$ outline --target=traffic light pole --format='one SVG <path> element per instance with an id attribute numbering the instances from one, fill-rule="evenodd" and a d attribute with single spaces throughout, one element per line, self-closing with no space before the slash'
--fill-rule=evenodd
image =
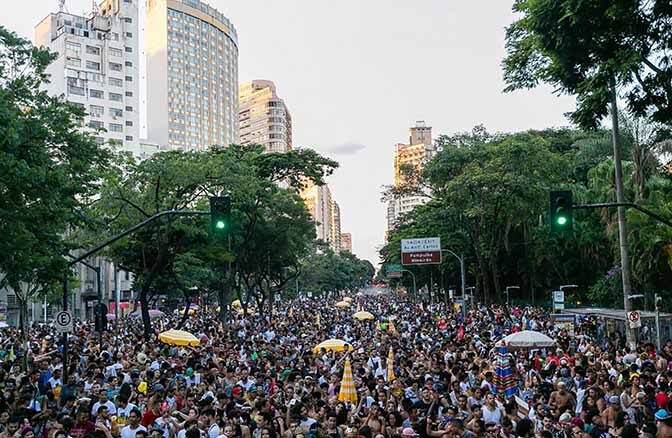
<path id="1" fill-rule="evenodd" d="M 108 246 L 148 225 L 161 218 L 168 216 L 187 216 L 210 215 L 211 211 L 193 210 L 168 210 L 157 213 L 132 227 L 116 235 L 82 254 L 78 256 L 67 255 L 73 259 L 68 263 L 63 282 L 63 310 L 68 311 L 68 276 L 71 267 L 78 263 L 82 263 L 93 269 L 97 269 L 83 260 L 85 260 Z M 66 331 L 63 338 L 63 380 L 67 385 L 68 377 L 68 335 Z M 98 281 L 100 286 L 100 272 L 98 268 Z M 101 292 L 99 289 L 99 297 Z"/>
<path id="2" fill-rule="evenodd" d="M 617 202 L 615 203 L 603 203 L 589 204 L 575 205 L 571 208 L 576 209 L 587 209 L 610 208 L 624 207 L 627 208 L 633 208 L 662 223 L 668 226 L 672 227 L 672 222 L 651 211 L 631 202 L 623 202 L 621 203 Z"/>

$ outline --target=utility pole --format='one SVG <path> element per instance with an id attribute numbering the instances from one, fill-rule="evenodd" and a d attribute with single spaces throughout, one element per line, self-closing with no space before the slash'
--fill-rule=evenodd
<path id="1" fill-rule="evenodd" d="M 660 297 L 656 292 L 654 302 L 655 300 L 655 313 L 656 335 L 656 340 L 657 352 L 660 352 L 661 348 L 661 342 L 660 329 L 661 331 L 660 322 L 660 315 L 659 302 L 662 301 L 662 297 Z"/>
<path id="2" fill-rule="evenodd" d="M 615 180 L 616 196 L 618 204 L 625 203 L 624 189 L 623 184 L 623 174 L 621 162 L 621 153 L 618 117 L 616 80 L 612 77 L 612 93 L 610 106 L 610 110 L 612 122 L 612 137 L 615 171 Z M 631 293 L 631 278 L 627 238 L 627 224 L 624 206 L 619 206 L 617 210 L 619 230 L 619 243 L 623 289 L 623 298 L 626 321 L 628 313 L 632 310 L 632 305 L 628 297 Z M 626 323 L 626 341 L 630 349 L 634 351 L 636 347 L 636 342 L 635 331 Z"/>

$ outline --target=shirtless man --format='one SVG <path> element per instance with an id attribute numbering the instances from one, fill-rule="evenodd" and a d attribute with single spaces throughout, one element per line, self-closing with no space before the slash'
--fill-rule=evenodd
<path id="1" fill-rule="evenodd" d="M 564 412 L 573 408 L 574 402 L 574 397 L 572 393 L 566 391 L 566 386 L 564 382 L 558 380 L 557 385 L 557 390 L 552 392 L 550 398 L 549 403 L 552 407 L 556 407 L 559 412 Z"/>
<path id="2" fill-rule="evenodd" d="M 602 413 L 602 418 L 604 423 L 607 428 L 614 428 L 616 424 L 616 419 L 621 410 L 620 398 L 615 395 L 610 396 L 608 401 L 610 405 Z"/>

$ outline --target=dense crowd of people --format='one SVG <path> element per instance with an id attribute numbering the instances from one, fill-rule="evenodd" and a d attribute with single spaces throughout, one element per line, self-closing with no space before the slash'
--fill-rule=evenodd
<path id="1" fill-rule="evenodd" d="M 141 321 L 123 317 L 100 338 L 90 323 L 77 323 L 69 345 L 71 353 L 65 381 L 60 340 L 52 325 L 35 326 L 28 331 L 28 349 L 14 328 L 0 330 L 0 438 L 349 438 L 550 437 L 556 438 L 672 437 L 672 417 L 669 412 L 672 388 L 672 342 L 659 351 L 644 342 L 630 352 L 618 336 L 606 334 L 602 323 L 587 318 L 576 322 L 574 333 L 556 329 L 549 314 L 540 308 L 490 305 L 458 310 L 453 305 L 420 303 L 388 293 L 358 293 L 350 307 L 339 310 L 331 300 L 298 299 L 278 306 L 272 314 L 238 315 L 233 311 L 225 324 L 220 324 L 215 313 L 202 310 L 189 317 L 183 328 L 200 339 L 200 346 L 176 346 L 143 339 Z M 507 395 L 497 386 L 495 343 L 508 333 L 529 329 L 547 334 L 558 342 L 551 348 L 508 351 L 508 362 L 516 386 L 514 395 Z M 351 365 L 358 398 L 356 404 L 338 400 L 346 357 Z M 317 344 L 329 338 L 340 338 L 353 347 L 350 352 L 312 351 Z M 178 325 L 179 315 L 152 320 L 155 333 Z M 359 307 L 372 313 L 378 321 L 358 321 L 351 316 Z M 393 378 L 388 378 L 389 349 L 393 351 Z"/>

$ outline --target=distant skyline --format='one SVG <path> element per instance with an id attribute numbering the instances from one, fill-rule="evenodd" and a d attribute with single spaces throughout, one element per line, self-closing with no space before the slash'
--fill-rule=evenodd
<path id="1" fill-rule="evenodd" d="M 504 94 L 501 65 L 505 52 L 504 45 L 505 27 L 515 19 L 511 11 L 512 1 L 468 0 L 449 2 L 442 0 L 379 0 L 331 2 L 327 0 L 285 0 L 281 1 L 209 0 L 209 4 L 217 8 L 233 22 L 239 37 L 239 83 L 259 78 L 273 81 L 292 114 L 294 146 L 311 148 L 340 162 L 340 167 L 328 181 L 334 197 L 340 203 L 343 232 L 352 233 L 353 253 L 378 265 L 377 248 L 384 243 L 386 208 L 380 200 L 381 188 L 393 182 L 394 144 L 407 142 L 408 128 L 422 119 L 432 128 L 433 136 L 471 130 L 476 124 L 483 124 L 491 131 L 509 132 L 569 125 L 563 114 L 574 108 L 574 98 L 556 97 L 546 85 L 530 91 Z M 49 13 L 57 10 L 58 0 L 24 0 L 11 6 L 0 19 L 0 24 L 32 40 L 34 26 Z M 71 14 L 91 11 L 91 0 L 65 0 Z"/>

